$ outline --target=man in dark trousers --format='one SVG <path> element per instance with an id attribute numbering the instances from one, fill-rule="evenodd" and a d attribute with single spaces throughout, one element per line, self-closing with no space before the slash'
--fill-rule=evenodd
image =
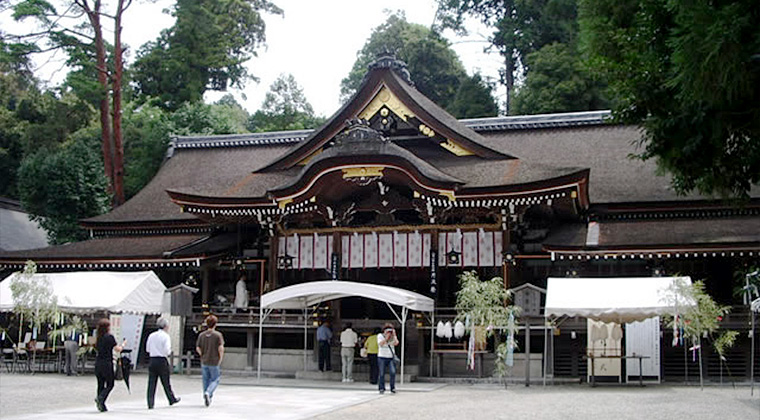
<path id="1" fill-rule="evenodd" d="M 77 353 L 79 349 L 79 342 L 81 334 L 78 331 L 74 330 L 69 334 L 67 335 L 64 342 L 65 356 L 65 372 L 67 376 L 79 375 L 79 373 L 77 365 L 78 357 Z"/>
<path id="2" fill-rule="evenodd" d="M 149 409 L 153 409 L 154 405 L 156 386 L 159 377 L 170 406 L 180 402 L 180 397 L 175 397 L 170 384 L 170 373 L 171 367 L 168 358 L 171 353 L 171 340 L 168 333 L 169 327 L 169 322 L 163 318 L 159 318 L 157 321 L 158 330 L 150 334 L 146 343 L 146 350 L 150 356 L 149 369 L 149 379 L 147 393 L 147 401 Z"/>
<path id="3" fill-rule="evenodd" d="M 326 319 L 317 330 L 317 337 L 319 348 L 318 366 L 320 371 L 331 371 L 331 361 L 330 344 L 333 334 L 330 325 L 330 321 Z"/>
<path id="4" fill-rule="evenodd" d="M 215 315 L 208 315 L 205 321 L 207 329 L 199 334 L 196 344 L 196 350 L 201 357 L 202 380 L 204 404 L 208 407 L 210 404 L 216 389 L 220 381 L 220 368 L 224 353 L 224 339 L 222 334 L 216 330 L 216 326 L 218 319 Z"/>

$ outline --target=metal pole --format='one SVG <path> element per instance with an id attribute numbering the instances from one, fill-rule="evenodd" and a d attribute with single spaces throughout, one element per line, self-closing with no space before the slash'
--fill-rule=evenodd
<path id="1" fill-rule="evenodd" d="M 530 386 L 530 340 L 531 330 L 530 321 L 528 317 L 526 317 L 525 328 L 525 353 L 524 351 L 525 357 L 525 386 L 528 387 Z"/>
<path id="2" fill-rule="evenodd" d="M 402 327 L 401 350 L 401 384 L 404 385 L 405 351 L 405 327 L 407 316 L 408 311 L 407 307 L 402 307 Z"/>
<path id="3" fill-rule="evenodd" d="M 755 395 L 754 394 L 754 370 L 755 348 L 755 312 L 750 308 L 751 314 L 751 337 L 750 335 L 751 341 L 751 367 L 750 365 L 751 372 L 750 376 L 751 382 L 751 396 Z"/>
<path id="4" fill-rule="evenodd" d="M 307 329 L 307 309 L 305 306 L 303 310 L 304 322 L 304 341 L 303 366 L 303 370 L 306 371 L 307 369 L 307 336 L 308 338 Z"/>
<path id="5" fill-rule="evenodd" d="M 431 313 L 431 324 L 430 335 L 431 333 L 430 342 L 429 367 L 429 376 L 432 377 L 434 376 L 433 369 L 434 345 L 434 339 L 435 335 L 434 331 L 435 325 L 435 309 Z"/>
<path id="6" fill-rule="evenodd" d="M 546 317 L 544 319 L 545 323 L 544 324 L 544 348 L 543 357 L 544 361 L 543 365 L 543 387 L 547 386 L 546 385 L 546 378 L 548 366 L 547 355 L 547 325 L 548 323 Z"/>
<path id="7" fill-rule="evenodd" d="M 257 380 L 260 381 L 261 377 L 261 370 L 262 348 L 262 339 L 263 333 L 262 335 L 263 321 L 263 307 L 260 303 L 259 320 L 259 334 L 258 341 L 257 364 Z"/>

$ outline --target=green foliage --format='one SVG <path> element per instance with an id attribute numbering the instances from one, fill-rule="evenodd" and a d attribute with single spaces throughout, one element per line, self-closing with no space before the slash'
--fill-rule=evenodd
<path id="1" fill-rule="evenodd" d="M 591 72 L 585 65 L 579 56 L 574 45 L 559 43 L 553 43 L 544 46 L 540 49 L 527 55 L 526 61 L 530 66 L 530 72 L 523 85 L 518 88 L 514 96 L 513 105 L 513 113 L 519 115 L 606 109 L 608 105 L 602 87 L 598 81 L 594 80 Z"/>
<path id="2" fill-rule="evenodd" d="M 265 41 L 265 24 L 261 13 L 282 14 L 281 10 L 267 0 L 178 0 L 171 11 L 176 20 L 172 27 L 162 32 L 156 41 L 145 45 L 139 50 L 133 70 L 136 89 L 143 101 L 152 98 L 155 104 L 165 109 L 177 110 L 184 102 L 200 102 L 206 89 L 224 91 L 229 85 L 241 87 L 251 78 L 245 64 Z"/>
<path id="3" fill-rule="evenodd" d="M 478 73 L 471 77 L 465 77 L 462 81 L 452 102 L 448 109 L 451 113 L 459 118 L 471 118 L 490 117 L 498 115 L 498 108 L 491 93 L 492 88 L 485 83 Z"/>
<path id="4" fill-rule="evenodd" d="M 730 349 L 735 343 L 735 341 L 738 336 L 738 331 L 731 330 L 727 330 L 722 332 L 717 338 L 715 338 L 712 344 L 716 352 L 719 356 L 721 360 L 725 360 L 726 350 Z"/>
<path id="5" fill-rule="evenodd" d="M 578 32 L 576 18 L 577 9 L 576 0 L 438 0 L 440 21 L 442 25 L 465 33 L 464 22 L 467 16 L 475 17 L 494 30 L 488 42 L 502 55 L 505 65 L 501 72 L 502 82 L 507 88 L 511 96 L 517 73 L 522 62 L 526 77 L 530 77 L 530 66 L 525 62 L 528 55 L 554 42 L 574 45 Z M 506 104 L 509 115 L 513 113 L 510 104 Z"/>
<path id="6" fill-rule="evenodd" d="M 697 281 L 691 284 L 679 278 L 665 291 L 664 299 L 667 304 L 673 306 L 681 321 L 685 336 L 697 340 L 705 333 L 712 333 L 718 329 L 720 320 L 724 315 L 730 311 L 730 307 L 719 305 L 709 296 L 702 281 Z M 670 315 L 665 317 L 671 326 L 675 319 Z"/>
<path id="7" fill-rule="evenodd" d="M 51 243 L 57 244 L 84 239 L 87 234 L 77 225 L 80 219 L 91 217 L 104 213 L 108 208 L 109 197 L 107 193 L 107 183 L 104 175 L 102 161 L 98 152 L 100 145 L 97 126 L 77 131 L 71 139 L 60 145 L 41 149 L 25 157 L 19 169 L 19 193 L 22 204 L 33 220 L 38 221 L 47 232 Z"/>
<path id="8" fill-rule="evenodd" d="M 251 116 L 248 122 L 248 129 L 253 132 L 262 132 L 316 128 L 324 122 L 324 118 L 316 116 L 311 105 L 292 74 L 281 74 L 272 84 L 264 99 L 261 108 Z"/>
<path id="9" fill-rule="evenodd" d="M 510 314 L 519 315 L 519 308 L 505 303 L 511 298 L 511 293 L 504 286 L 503 280 L 497 277 L 484 281 L 480 280 L 476 271 L 469 271 L 458 275 L 460 288 L 457 294 L 456 307 L 457 313 L 456 320 L 465 321 L 469 320 L 468 328 L 475 326 L 488 327 L 487 335 L 493 335 L 495 327 L 504 327 L 508 325 Z"/>
<path id="10" fill-rule="evenodd" d="M 760 3 L 753 0 L 732 1 L 602 0 L 583 0 L 579 9 L 583 49 L 590 56 L 594 67 L 609 84 L 613 91 L 615 117 L 622 122 L 640 125 L 644 128 L 642 159 L 655 159 L 661 168 L 671 173 L 673 187 L 680 193 L 696 192 L 735 197 L 747 197 L 750 187 L 760 182 L 760 60 L 757 55 L 760 47 Z"/>
<path id="11" fill-rule="evenodd" d="M 368 65 L 375 60 L 378 55 L 386 51 L 395 52 L 396 57 L 406 63 L 416 88 L 435 103 L 459 117 L 452 109 L 460 84 L 468 78 L 461 62 L 446 40 L 439 33 L 421 25 L 408 22 L 403 13 L 396 13 L 389 16 L 386 22 L 375 28 L 367 41 L 359 53 L 350 73 L 341 83 L 341 96 L 345 101 L 358 89 L 367 71 Z M 462 104 L 461 98 L 456 110 L 467 109 L 468 105 Z M 477 99 L 494 101 L 478 95 Z"/>
<path id="12" fill-rule="evenodd" d="M 79 332 L 84 332 L 88 330 L 88 324 L 81 317 L 74 315 L 67 315 L 64 319 L 64 324 L 56 328 L 49 336 L 51 338 L 55 338 L 64 341 L 72 335 L 72 333 Z"/>
<path id="13" fill-rule="evenodd" d="M 21 316 L 40 331 L 43 324 L 54 321 L 58 313 L 57 298 L 52 287 L 50 280 L 45 276 L 35 276 L 37 269 L 36 264 L 32 261 L 27 261 L 24 271 L 19 275 L 12 278 L 10 286 L 14 307 L 13 311 Z"/>
<path id="14" fill-rule="evenodd" d="M 663 317 L 671 328 L 677 322 L 677 327 L 683 328 L 685 338 L 690 339 L 692 343 L 698 343 L 704 335 L 710 337 L 714 347 L 722 357 L 727 348 L 734 344 L 736 336 L 735 331 L 726 331 L 717 338 L 713 338 L 715 333 L 720 327 L 720 323 L 723 317 L 730 312 L 730 306 L 718 305 L 705 290 L 705 284 L 701 281 L 697 281 L 691 284 L 686 283 L 683 279 L 678 279 L 665 291 L 664 301 L 668 304 L 673 306 L 678 319 L 671 315 Z"/>
<path id="15" fill-rule="evenodd" d="M 133 196 L 143 188 L 152 178 L 158 170 L 166 153 L 172 132 L 172 126 L 168 118 L 160 108 L 146 105 L 137 108 L 133 102 L 125 107 L 123 114 L 124 156 L 125 165 L 124 172 L 124 185 L 125 195 L 127 199 Z"/>
<path id="16" fill-rule="evenodd" d="M 180 135 L 203 135 L 245 133 L 245 126 L 247 119 L 247 115 L 237 112 L 240 110 L 234 109 L 235 113 L 230 111 L 235 107 L 227 104 L 207 104 L 200 102 L 198 103 L 185 103 L 175 112 L 168 114 L 172 129 L 173 134 Z"/>

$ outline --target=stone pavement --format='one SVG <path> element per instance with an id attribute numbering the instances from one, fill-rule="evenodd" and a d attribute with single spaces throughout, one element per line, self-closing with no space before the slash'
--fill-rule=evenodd
<path id="1" fill-rule="evenodd" d="M 57 374 L 9 374 L 3 371 L 0 375 L 0 418 L 12 420 L 57 418 L 55 419 L 72 420 L 98 415 L 114 419 L 165 419 L 170 416 L 174 419 L 197 419 L 201 416 L 229 419 L 304 419 L 381 397 L 371 384 L 315 381 L 298 381 L 285 379 L 265 378 L 260 382 L 253 377 L 222 376 L 222 381 L 210 408 L 203 406 L 200 375 L 172 375 L 171 380 L 175 394 L 183 398 L 179 404 L 169 407 L 160 385 L 157 388 L 155 410 L 147 410 L 145 398 L 148 376 L 144 373 L 134 374 L 131 379 L 131 395 L 122 381 L 118 381 L 107 402 L 109 412 L 102 414 L 97 411 L 93 402 L 96 386 L 94 375 L 90 374 L 78 377 L 68 377 Z M 397 388 L 412 393 L 426 392 L 445 386 L 441 384 L 411 383 Z"/>
<path id="2" fill-rule="evenodd" d="M 705 420 L 709 419 L 760 420 L 760 388 L 751 398 L 749 387 L 709 386 L 703 392 L 697 387 L 659 385 L 642 388 L 626 386 L 601 386 L 593 389 L 586 385 L 538 386 L 527 387 L 516 385 L 506 389 L 497 385 L 450 385 L 415 383 L 399 386 L 399 394 L 381 396 L 369 384 L 270 379 L 257 382 L 254 378 L 225 376 L 211 407 L 203 407 L 199 376 L 172 376 L 174 391 L 183 401 L 170 408 L 160 388 L 157 393 L 155 410 L 147 410 L 145 404 L 146 374 L 139 373 L 133 377 L 131 396 L 122 383 L 118 383 L 108 403 L 109 413 L 98 413 L 92 400 L 95 392 L 95 378 L 91 375 L 79 377 L 67 377 L 55 374 L 8 374 L 3 371 L 0 375 L 0 418 L 12 420 L 53 418 L 66 420 L 98 418 L 122 419 L 173 420 L 208 418 L 239 419 L 300 419 L 311 418 L 343 420 L 370 419 L 458 419 L 462 420 L 519 419 L 539 420 L 548 419 L 576 419 L 649 420 L 672 419 Z"/>

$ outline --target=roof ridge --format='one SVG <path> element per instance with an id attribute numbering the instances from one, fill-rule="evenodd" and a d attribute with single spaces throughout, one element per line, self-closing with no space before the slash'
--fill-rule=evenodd
<path id="1" fill-rule="evenodd" d="M 488 117 L 468 119 L 461 119 L 458 121 L 476 132 L 504 131 L 537 128 L 559 128 L 607 124 L 611 119 L 611 111 L 606 110 L 590 111 L 544 114 Z M 313 133 L 313 129 L 218 135 L 184 136 L 175 136 L 172 141 L 173 149 L 236 147 L 272 145 L 287 145 L 299 143 Z"/>

